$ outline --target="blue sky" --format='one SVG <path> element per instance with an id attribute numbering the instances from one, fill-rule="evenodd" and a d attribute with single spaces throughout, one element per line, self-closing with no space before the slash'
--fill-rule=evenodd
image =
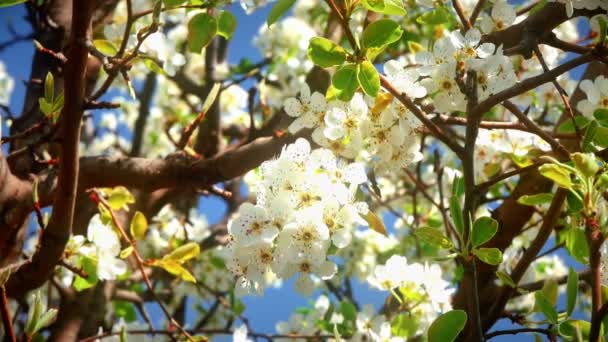
<path id="1" fill-rule="evenodd" d="M 264 297 L 248 297 L 244 299 L 247 309 L 245 313 L 250 320 L 252 326 L 256 331 L 269 333 L 274 332 L 274 324 L 280 320 L 287 320 L 292 312 L 297 308 L 308 304 L 311 299 L 302 297 L 293 291 L 293 281 L 287 281 L 281 289 L 268 289 Z M 253 33 L 258 31 L 260 26 L 263 25 L 270 9 L 270 5 L 247 16 L 238 4 L 232 6 L 233 13 L 238 17 L 238 26 L 229 48 L 229 59 L 230 63 L 236 63 L 242 58 L 248 58 L 255 62 L 261 59 L 259 52 L 253 45 Z M 25 88 L 24 81 L 29 78 L 31 58 L 33 51 L 33 44 L 27 41 L 13 45 L 0 53 L 0 58 L 15 81 L 15 89 L 12 95 L 10 106 L 13 113 L 20 113 L 23 101 Z M 25 12 L 22 6 L 13 7 L 0 9 L 0 44 L 12 38 L 7 28 L 7 24 L 12 23 L 17 32 L 24 34 L 29 33 L 29 26 L 23 19 Z M 201 198 L 199 208 L 207 216 L 210 223 L 218 222 L 223 216 L 225 210 L 221 200 L 214 198 Z M 355 283 L 355 295 L 360 303 L 372 303 L 379 308 L 387 294 L 374 290 L 370 290 L 366 284 L 359 284 Z M 517 338 L 510 336 L 496 338 L 491 341 L 532 341 L 531 335 L 518 335 Z M 501 322 L 494 328 L 510 328 L 510 324 L 506 322 Z M 558 253 L 567 259 L 571 265 L 572 261 L 563 250 Z M 391 227 L 395 219 L 387 217 L 387 226 Z M 560 307 L 565 307 L 562 299 Z M 554 242 L 549 242 L 548 247 L 552 246 Z M 4 127 L 2 132 L 7 132 Z M 582 268 L 577 264 L 577 269 Z"/>

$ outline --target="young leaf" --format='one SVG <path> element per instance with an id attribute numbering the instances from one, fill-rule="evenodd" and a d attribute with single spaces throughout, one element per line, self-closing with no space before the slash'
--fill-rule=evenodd
<path id="1" fill-rule="evenodd" d="M 549 302 L 545 296 L 542 291 L 536 291 L 535 294 L 535 311 L 541 311 L 550 323 L 556 324 L 558 320 L 558 315 L 556 310 Z"/>
<path id="2" fill-rule="evenodd" d="M 380 19 L 368 25 L 363 32 L 361 41 L 362 45 L 365 49 L 374 48 L 383 48 L 392 43 L 400 39 L 403 31 L 399 24 L 393 20 L 385 19 Z"/>
<path id="3" fill-rule="evenodd" d="M 214 17 L 206 13 L 201 13 L 194 16 L 188 23 L 188 32 L 187 39 L 189 51 L 195 53 L 201 53 L 202 49 L 208 45 L 215 36 L 217 32 L 217 22 Z"/>
<path id="4" fill-rule="evenodd" d="M 502 283 L 513 288 L 517 288 L 517 286 L 511 277 L 506 273 L 501 271 L 497 271 L 496 273 L 497 277 L 501 280 Z"/>
<path id="5" fill-rule="evenodd" d="M 325 38 L 319 37 L 314 37 L 309 42 L 309 46 L 307 52 L 308 56 L 313 63 L 321 67 L 329 67 L 343 64 L 346 59 L 346 51 L 340 46 Z"/>
<path id="6" fill-rule="evenodd" d="M 570 178 L 570 171 L 560 165 L 554 164 L 544 164 L 539 167 L 539 171 L 543 176 L 552 180 L 559 186 L 563 188 L 570 189 L 573 185 Z"/>
<path id="7" fill-rule="evenodd" d="M 371 96 L 376 97 L 380 88 L 380 80 L 379 75 L 376 69 L 372 63 L 368 61 L 363 61 L 357 68 L 357 78 L 360 85 L 363 90 L 366 94 Z"/>
<path id="8" fill-rule="evenodd" d="M 194 277 L 189 271 L 182 267 L 180 263 L 175 260 L 169 259 L 165 260 L 164 258 L 153 263 L 153 264 L 162 268 L 166 271 L 184 280 L 189 282 L 196 283 L 196 279 Z"/>
<path id="9" fill-rule="evenodd" d="M 165 76 L 167 76 L 167 74 L 164 70 L 154 59 L 150 58 L 143 58 L 144 65 L 151 71 L 158 74 Z"/>
<path id="10" fill-rule="evenodd" d="M 51 105 L 54 101 L 54 77 L 52 73 L 48 72 L 45 79 L 44 88 L 44 97 L 46 101 Z"/>
<path id="11" fill-rule="evenodd" d="M 337 98 L 343 101 L 350 101 L 358 88 L 357 73 L 355 64 L 349 64 L 340 68 L 334 75 L 332 79 L 332 84 L 335 89 L 335 93 Z"/>
<path id="12" fill-rule="evenodd" d="M 146 218 L 142 212 L 137 211 L 134 216 L 131 222 L 130 228 L 130 232 L 133 239 L 140 240 L 144 238 L 148 228 L 148 223 Z"/>
<path id="13" fill-rule="evenodd" d="M 586 152 L 589 152 L 593 150 L 592 142 L 593 142 L 597 133 L 598 123 L 596 120 L 592 120 L 588 126 L 587 126 L 584 138 L 582 142 L 582 150 Z"/>
<path id="14" fill-rule="evenodd" d="M 228 40 L 231 38 L 235 31 L 237 26 L 237 21 L 235 16 L 230 12 L 225 10 L 221 11 L 218 17 L 218 27 L 217 34 L 223 37 Z"/>
<path id="15" fill-rule="evenodd" d="M 118 51 L 118 50 L 111 41 L 107 40 L 100 39 L 98 40 L 93 40 L 93 44 L 97 50 L 98 50 L 102 53 L 107 56 L 115 56 Z"/>
<path id="16" fill-rule="evenodd" d="M 112 210 L 128 209 L 127 205 L 135 202 L 135 199 L 131 193 L 126 188 L 122 186 L 118 186 L 110 190 L 107 201 L 109 205 Z"/>
<path id="17" fill-rule="evenodd" d="M 97 270 L 97 266 L 95 262 L 91 259 L 89 257 L 81 256 L 80 262 L 80 266 L 85 273 L 86 271 L 87 278 L 83 278 L 77 275 L 76 274 L 73 286 L 77 291 L 81 291 L 89 288 L 95 285 L 98 281 Z"/>
<path id="18" fill-rule="evenodd" d="M 485 263 L 492 265 L 499 265 L 502 261 L 502 253 L 499 249 L 495 248 L 479 248 L 473 250 L 472 253 Z"/>
<path id="19" fill-rule="evenodd" d="M 454 310 L 447 312 L 437 318 L 431 325 L 428 330 L 428 342 L 450 342 L 454 341 L 463 329 L 467 320 L 467 315 L 465 311 L 461 310 Z"/>
<path id="20" fill-rule="evenodd" d="M 453 195 L 450 199 L 450 213 L 456 229 L 458 234 L 462 239 L 464 232 L 464 222 L 462 212 L 458 198 L 454 196 Z"/>
<path id="21" fill-rule="evenodd" d="M 567 296 L 567 315 L 570 316 L 574 310 L 576 305 L 578 290 L 578 275 L 576 271 L 570 266 L 567 281 L 567 288 L 566 292 Z"/>
<path id="22" fill-rule="evenodd" d="M 374 212 L 370 210 L 370 211 L 362 217 L 365 219 L 369 226 L 371 228 L 378 233 L 383 234 L 381 235 L 388 236 L 387 231 L 385 226 L 383 222 Z"/>
<path id="23" fill-rule="evenodd" d="M 537 193 L 539 194 L 529 195 L 524 195 L 520 197 L 517 201 L 517 203 L 524 205 L 531 206 L 539 205 L 541 204 L 550 203 L 553 197 L 553 193 Z"/>
<path id="24" fill-rule="evenodd" d="M 131 255 L 134 250 L 134 247 L 131 245 L 127 247 L 120 252 L 119 256 L 121 259 L 125 259 Z"/>
<path id="25" fill-rule="evenodd" d="M 278 0 L 275 4 L 271 10 L 269 15 L 267 19 L 267 24 L 269 27 L 277 21 L 292 7 L 295 2 L 295 0 Z"/>
<path id="26" fill-rule="evenodd" d="M 28 0 L 0 0 L 0 8 L 5 7 L 13 6 L 19 4 L 26 2 Z"/>
<path id="27" fill-rule="evenodd" d="M 492 218 L 488 216 L 484 216 L 477 219 L 474 223 L 471 237 L 473 248 L 475 248 L 490 240 L 496 233 L 498 228 L 498 222 Z"/>
<path id="28" fill-rule="evenodd" d="M 58 313 L 58 309 L 49 309 L 49 310 L 42 314 L 39 318 L 37 322 L 34 330 L 36 332 L 40 331 L 48 326 L 53 323 L 53 322 L 56 318 Z"/>
<path id="29" fill-rule="evenodd" d="M 198 244 L 194 242 L 190 242 L 179 247 L 174 250 L 169 254 L 163 257 L 163 260 L 171 260 L 177 262 L 181 264 L 190 259 L 197 257 L 200 253 L 200 248 Z"/>
<path id="30" fill-rule="evenodd" d="M 452 248 L 453 246 L 452 242 L 439 230 L 435 228 L 427 227 L 422 227 L 415 230 L 414 233 L 421 240 L 431 245 L 446 249 Z"/>

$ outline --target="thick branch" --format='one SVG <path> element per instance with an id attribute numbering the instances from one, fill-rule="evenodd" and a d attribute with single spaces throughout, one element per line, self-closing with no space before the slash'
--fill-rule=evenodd
<path id="1" fill-rule="evenodd" d="M 93 9 L 93 0 L 74 0 L 72 6 L 72 24 L 69 44 L 70 48 L 68 55 L 69 62 L 65 69 L 65 104 L 61 114 L 60 125 L 62 139 L 58 183 L 54 201 L 53 210 L 49 223 L 41 239 L 38 251 L 33 257 L 32 262 L 23 267 L 12 277 L 7 285 L 7 292 L 12 296 L 19 296 L 29 290 L 40 286 L 47 280 L 53 271 L 55 266 L 62 256 L 65 245 L 71 233 L 76 196 L 79 162 L 78 152 L 80 136 L 80 129 L 83 112 L 82 108 L 86 83 L 85 76 L 88 54 L 85 43 L 90 26 Z"/>

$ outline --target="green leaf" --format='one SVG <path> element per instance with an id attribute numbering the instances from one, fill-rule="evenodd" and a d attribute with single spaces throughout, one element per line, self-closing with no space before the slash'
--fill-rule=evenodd
<path id="1" fill-rule="evenodd" d="M 107 56 L 115 56 L 118 51 L 118 50 L 111 41 L 107 40 L 100 39 L 98 40 L 93 40 L 93 44 L 97 50 L 98 50 L 102 53 Z"/>
<path id="2" fill-rule="evenodd" d="M 44 310 L 44 305 L 42 302 L 39 292 L 35 292 L 33 296 L 33 302 L 29 309 L 27 322 L 26 323 L 25 332 L 26 336 L 31 337 L 36 333 L 36 327 L 43 310 Z"/>
<path id="3" fill-rule="evenodd" d="M 501 280 L 502 283 L 508 286 L 513 288 L 517 288 L 517 286 L 513 279 L 506 273 L 502 271 L 497 271 L 496 273 L 497 277 Z"/>
<path id="4" fill-rule="evenodd" d="M 567 281 L 566 293 L 567 297 L 567 316 L 570 316 L 574 310 L 577 301 L 578 287 L 578 281 L 579 281 L 577 272 L 570 266 Z"/>
<path id="5" fill-rule="evenodd" d="M 362 3 L 366 9 L 379 13 L 389 15 L 402 16 L 406 16 L 407 12 L 404 7 L 403 0 L 363 0 Z"/>
<path id="6" fill-rule="evenodd" d="M 44 98 L 39 98 L 39 106 L 42 113 L 44 113 L 47 117 L 50 116 L 53 112 L 52 107 L 52 103 L 46 102 L 48 101 Z"/>
<path id="7" fill-rule="evenodd" d="M 450 199 L 450 212 L 453 222 L 458 234 L 462 239 L 464 232 L 464 222 L 463 218 L 462 211 L 458 198 L 453 195 Z"/>
<path id="8" fill-rule="evenodd" d="M 167 76 L 167 74 L 161 66 L 152 58 L 143 58 L 144 65 L 148 68 L 147 69 L 155 73 L 165 76 Z"/>
<path id="9" fill-rule="evenodd" d="M 573 185 L 570 178 L 570 171 L 564 167 L 560 165 L 554 164 L 544 164 L 539 167 L 539 171 L 543 176 L 552 180 L 559 186 L 563 188 L 570 189 Z"/>
<path id="10" fill-rule="evenodd" d="M 309 42 L 307 53 L 313 63 L 321 67 L 328 67 L 342 65 L 346 59 L 346 51 L 340 46 L 325 38 L 319 37 L 314 37 Z"/>
<path id="11" fill-rule="evenodd" d="M 54 77 L 52 73 L 48 72 L 45 79 L 44 88 L 44 97 L 46 101 L 51 105 L 54 101 Z"/>
<path id="12" fill-rule="evenodd" d="M 587 127 L 582 144 L 582 150 L 586 152 L 592 151 L 592 143 L 594 140 L 595 136 L 597 133 L 598 123 L 596 120 L 592 120 Z"/>
<path id="13" fill-rule="evenodd" d="M 602 17 L 599 17 L 598 20 L 600 31 L 599 29 L 599 34 L 598 39 L 599 37 L 599 43 L 603 45 L 606 40 L 606 38 L 608 31 L 608 25 L 607 21 Z"/>
<path id="14" fill-rule="evenodd" d="M 292 7 L 295 2 L 295 0 L 278 0 L 275 4 L 271 10 L 267 19 L 267 24 L 269 27 L 277 21 Z"/>
<path id="15" fill-rule="evenodd" d="M 135 248 L 131 245 L 124 249 L 119 253 L 119 257 L 122 259 L 126 259 L 128 257 L 133 253 L 134 249 Z"/>
<path id="16" fill-rule="evenodd" d="M 225 10 L 221 11 L 218 17 L 218 29 L 217 34 L 224 37 L 225 39 L 230 40 L 235 31 L 237 26 L 237 21 L 235 16 L 230 12 Z"/>
<path id="17" fill-rule="evenodd" d="M 357 73 L 357 67 L 353 64 L 348 64 L 340 68 L 334 75 L 332 79 L 332 84 L 335 89 L 335 94 L 337 98 L 343 101 L 350 101 L 358 88 Z"/>
<path id="18" fill-rule="evenodd" d="M 358 65 L 357 72 L 357 78 L 361 87 L 366 94 L 371 96 L 376 97 L 380 88 L 380 80 L 379 75 L 376 69 L 372 63 L 368 61 L 364 61 Z"/>
<path id="19" fill-rule="evenodd" d="M 574 133 L 576 132 L 575 127 L 572 121 L 573 120 L 566 120 L 558 127 L 557 131 L 560 133 Z M 590 120 L 587 118 L 583 116 L 576 116 L 574 120 L 574 121 L 579 129 L 583 129 L 584 128 L 589 124 Z"/>
<path id="20" fill-rule="evenodd" d="M 448 312 L 447 312 L 437 318 L 431 325 L 428 330 L 428 342 L 453 342 L 464 328 L 467 320 L 467 315 L 465 311 L 461 310 L 453 310 Z"/>
<path id="21" fill-rule="evenodd" d="M 57 317 L 58 311 L 57 309 L 49 309 L 49 310 L 42 314 L 39 318 L 37 322 L 34 330 L 37 332 L 47 327 L 53 323 Z"/>
<path id="22" fill-rule="evenodd" d="M 383 222 L 373 211 L 369 210 L 363 217 L 366 221 L 371 229 L 385 236 L 388 236 L 386 228 Z"/>
<path id="23" fill-rule="evenodd" d="M 498 222 L 492 218 L 488 216 L 484 216 L 475 220 L 471 236 L 473 248 L 475 248 L 483 244 L 488 241 L 496 234 L 498 227 Z"/>
<path id="24" fill-rule="evenodd" d="M 26 2 L 28 0 L 0 0 L 0 8 L 5 7 L 13 6 L 19 4 Z"/>
<path id="25" fill-rule="evenodd" d="M 558 320 L 558 315 L 556 310 L 546 298 L 542 291 L 536 291 L 535 294 L 535 311 L 541 312 L 547 319 L 550 323 L 556 324 Z"/>
<path id="26" fill-rule="evenodd" d="M 499 249 L 495 248 L 478 248 L 480 249 L 475 249 L 471 252 L 475 255 L 483 262 L 492 265 L 499 265 L 502 261 L 502 253 Z"/>
<path id="27" fill-rule="evenodd" d="M 580 320 L 567 320 L 558 324 L 558 331 L 559 335 L 563 337 L 568 341 L 573 341 L 580 342 L 589 340 L 590 329 L 591 327 L 591 323 L 586 321 Z"/>
<path id="28" fill-rule="evenodd" d="M 173 7 L 178 6 L 186 2 L 188 0 L 163 0 L 164 4 L 168 7 Z"/>
<path id="29" fill-rule="evenodd" d="M 553 197 L 553 193 L 537 193 L 539 194 L 529 195 L 524 195 L 520 197 L 516 202 L 523 205 L 532 206 L 549 203 L 551 202 Z"/>
<path id="30" fill-rule="evenodd" d="M 585 234 L 583 230 L 573 226 L 564 231 L 561 232 L 560 237 L 560 242 L 564 242 L 566 248 L 571 256 L 579 262 L 583 263 L 587 263 L 588 256 L 589 254 L 589 250 Z"/>
<path id="31" fill-rule="evenodd" d="M 414 336 L 417 330 L 419 324 L 418 323 L 415 316 L 407 313 L 403 313 L 398 315 L 392 320 L 391 325 L 391 331 L 393 336 L 406 337 L 410 337 Z"/>
<path id="32" fill-rule="evenodd" d="M 376 48 L 383 48 L 392 43 L 400 39 L 403 31 L 399 24 L 393 20 L 385 19 L 380 19 L 368 25 L 363 32 L 361 41 L 362 45 L 365 49 Z"/>
<path id="33" fill-rule="evenodd" d="M 594 143 L 599 146 L 603 148 L 604 148 L 608 147 L 608 127 L 600 126 L 599 125 L 596 129 L 597 132 L 594 136 Z"/>
<path id="34" fill-rule="evenodd" d="M 583 153 L 577 152 L 570 155 L 571 159 L 574 163 L 576 169 L 581 172 L 584 176 L 589 177 L 594 177 L 597 172 L 599 171 L 600 167 L 596 158 L 594 154 L 590 153 Z"/>
<path id="35" fill-rule="evenodd" d="M 77 291 L 81 291 L 89 288 L 93 286 L 98 282 L 97 271 L 97 266 L 95 262 L 89 257 L 81 256 L 80 259 L 80 266 L 84 272 L 86 272 L 88 278 L 83 278 L 77 275 L 76 274 L 73 286 Z"/>
<path id="36" fill-rule="evenodd" d="M 452 185 L 452 196 L 459 198 L 464 194 L 464 179 L 463 177 L 455 176 Z"/>
<path id="37" fill-rule="evenodd" d="M 551 278 L 546 280 L 545 279 L 542 290 L 545 297 L 550 304 L 554 306 L 557 304 L 558 294 L 558 286 L 559 286 L 556 280 Z"/>
<path id="38" fill-rule="evenodd" d="M 451 21 L 452 15 L 448 9 L 444 6 L 440 6 L 429 12 L 426 12 L 419 16 L 416 20 L 419 24 L 428 25 L 432 26 L 445 24 Z"/>
<path id="39" fill-rule="evenodd" d="M 606 108 L 598 108 L 600 109 L 596 109 L 593 114 L 594 118 L 599 121 L 604 121 L 608 120 L 608 109 Z"/>
<path id="40" fill-rule="evenodd" d="M 216 35 L 218 27 L 216 19 L 212 16 L 206 13 L 200 13 L 191 18 L 188 24 L 188 34 L 187 39 L 189 51 L 195 53 L 201 53 L 202 49 L 208 45 Z"/>
<path id="41" fill-rule="evenodd" d="M 189 242 L 179 247 L 174 250 L 169 254 L 163 257 L 164 260 L 171 260 L 177 262 L 181 264 L 190 259 L 197 257 L 200 253 L 200 248 L 198 244 L 194 242 Z"/>
<path id="42" fill-rule="evenodd" d="M 584 204 L 580 196 L 575 194 L 575 190 L 570 190 L 566 195 L 566 200 L 568 207 L 568 212 L 572 214 L 573 213 L 577 213 L 584 209 Z"/>
<path id="43" fill-rule="evenodd" d="M 154 265 L 162 268 L 166 271 L 184 280 L 189 282 L 196 283 L 196 280 L 192 274 L 187 270 L 183 267 L 181 265 L 178 261 L 171 259 L 164 259 L 158 260 L 152 263 Z"/>
<path id="44" fill-rule="evenodd" d="M 339 311 L 343 316 L 346 321 L 353 321 L 353 323 L 356 319 L 357 314 L 357 310 L 353 303 L 349 301 L 345 300 L 340 303 L 340 307 Z"/>
<path id="45" fill-rule="evenodd" d="M 121 300 L 115 300 L 112 302 L 114 310 L 114 314 L 118 317 L 123 318 L 127 323 L 137 321 L 137 314 L 135 310 L 133 303 L 127 301 Z"/>
<path id="46" fill-rule="evenodd" d="M 444 235 L 441 231 L 435 228 L 427 227 L 422 227 L 415 230 L 414 234 L 424 242 L 431 245 L 441 247 L 439 248 L 449 249 L 453 247 L 453 245 L 449 238 Z"/>
<path id="47" fill-rule="evenodd" d="M 130 228 L 130 232 L 133 239 L 140 240 L 144 239 L 148 228 L 148 223 L 146 218 L 142 212 L 137 211 L 134 216 L 131 222 Z"/>

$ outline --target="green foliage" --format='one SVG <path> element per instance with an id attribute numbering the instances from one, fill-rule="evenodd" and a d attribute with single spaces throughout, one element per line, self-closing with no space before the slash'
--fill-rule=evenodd
<path id="1" fill-rule="evenodd" d="M 428 227 L 422 227 L 415 230 L 414 233 L 420 240 L 431 245 L 439 247 L 445 249 L 450 249 L 454 247 L 450 239 L 443 234 L 439 229 Z"/>
<path id="2" fill-rule="evenodd" d="M 81 291 L 90 288 L 95 285 L 98 281 L 97 270 L 97 262 L 86 256 L 80 256 L 78 259 L 78 266 L 86 273 L 87 277 L 85 278 L 76 275 L 74 281 L 73 286 L 77 291 Z"/>
<path id="3" fill-rule="evenodd" d="M 307 53 L 312 62 L 321 67 L 341 66 L 346 60 L 346 51 L 340 46 L 325 38 L 319 37 L 315 37 L 310 40 Z"/>
<path id="4" fill-rule="evenodd" d="M 495 248 L 479 248 L 474 250 L 473 248 L 472 253 L 485 263 L 492 265 L 499 265 L 502 261 L 502 253 L 499 249 Z"/>
<path id="5" fill-rule="evenodd" d="M 463 330 L 467 320 L 467 315 L 465 311 L 461 310 L 454 310 L 447 312 L 437 318 L 430 326 L 428 332 L 428 342 L 451 342 L 455 340 L 460 332 Z"/>
<path id="6" fill-rule="evenodd" d="M 479 218 L 475 220 L 472 231 L 471 238 L 473 248 L 476 248 L 480 246 L 491 239 L 496 233 L 498 229 L 498 222 L 492 218 L 487 216 Z"/>
<path id="7" fill-rule="evenodd" d="M 576 305 L 578 292 L 578 281 L 579 283 L 578 275 L 574 269 L 570 266 L 567 282 L 566 292 L 567 298 L 567 315 L 570 316 L 574 310 Z"/>
<path id="8" fill-rule="evenodd" d="M 535 307 L 534 312 L 541 312 L 546 318 L 549 322 L 553 324 L 557 324 L 558 320 L 558 314 L 556 310 L 552 304 L 548 300 L 542 290 L 535 292 Z"/>
<path id="9" fill-rule="evenodd" d="M 399 16 L 405 16 L 407 13 L 403 5 L 403 0 L 362 0 L 362 3 L 365 8 L 371 11 L 383 14 Z"/>
<path id="10" fill-rule="evenodd" d="M 187 38 L 188 50 L 193 53 L 201 53 L 202 49 L 206 47 L 210 43 L 217 33 L 218 29 L 217 20 L 212 16 L 206 13 L 199 13 L 190 19 L 188 26 L 188 34 Z"/>
<path id="11" fill-rule="evenodd" d="M 278 0 L 275 4 L 271 10 L 269 15 L 267 19 L 267 24 L 269 27 L 277 21 L 292 7 L 295 2 L 295 0 Z"/>
<path id="12" fill-rule="evenodd" d="M 335 94 L 337 98 L 343 101 L 349 101 L 353 97 L 355 93 L 358 88 L 357 71 L 357 66 L 354 64 L 346 64 L 336 71 L 332 79 L 332 85 L 335 89 Z"/>
<path id="13" fill-rule="evenodd" d="M 386 19 L 380 19 L 368 25 L 363 32 L 361 40 L 361 43 L 368 59 L 372 61 L 390 44 L 399 40 L 403 33 L 402 29 L 398 23 L 392 20 Z"/>
<path id="14" fill-rule="evenodd" d="M 231 38 L 235 31 L 237 26 L 237 21 L 235 16 L 231 12 L 224 10 L 219 13 L 217 21 L 218 28 L 217 30 L 217 34 L 223 37 L 228 40 Z"/>
<path id="15" fill-rule="evenodd" d="M 379 75 L 376 69 L 372 63 L 368 61 L 364 61 L 358 65 L 357 72 L 357 76 L 358 82 L 365 93 L 373 97 L 376 97 L 379 91 L 380 87 L 380 80 Z"/>
<path id="16" fill-rule="evenodd" d="M 136 240 L 140 240 L 144 239 L 146 233 L 148 228 L 148 223 L 146 218 L 142 212 L 138 211 L 134 214 L 130 227 L 130 231 L 132 238 Z"/>
<path id="17" fill-rule="evenodd" d="M 539 194 L 529 195 L 524 195 L 520 197 L 517 201 L 519 204 L 531 206 L 539 205 L 549 203 L 551 202 L 554 195 L 553 193 L 537 193 Z"/>
<path id="18" fill-rule="evenodd" d="M 24 3 L 28 0 L 0 0 L 0 8 L 12 6 L 17 5 L 23 3 Z"/>
<path id="19" fill-rule="evenodd" d="M 464 221 L 462 211 L 459 200 L 455 195 L 450 198 L 450 213 L 456 230 L 459 235 L 460 239 L 462 239 L 464 232 Z"/>

